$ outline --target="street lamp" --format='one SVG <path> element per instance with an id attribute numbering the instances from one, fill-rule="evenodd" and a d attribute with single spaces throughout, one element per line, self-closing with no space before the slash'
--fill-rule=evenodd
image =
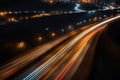
<path id="1" fill-rule="evenodd" d="M 51 32 L 51 37 L 55 37 L 56 34 L 53 32 L 52 34 Z"/>
<path id="2" fill-rule="evenodd" d="M 92 1 L 90 0 L 82 0 L 83 3 L 90 3 Z"/>
<path id="3" fill-rule="evenodd" d="M 49 0 L 49 3 L 53 4 L 51 3 L 55 2 L 53 0 Z"/>
<path id="4" fill-rule="evenodd" d="M 10 22 L 14 22 L 15 20 L 15 18 L 9 18 L 8 21 Z"/>
<path id="5" fill-rule="evenodd" d="M 0 16 L 4 16 L 6 14 L 4 12 L 0 12 Z"/>
<path id="6" fill-rule="evenodd" d="M 80 25 L 80 22 L 77 22 L 77 25 Z"/>
<path id="7" fill-rule="evenodd" d="M 19 42 L 21 43 L 17 43 L 17 48 L 21 48 L 20 49 L 25 47 L 25 43 L 23 42 Z"/>
<path id="8" fill-rule="evenodd" d="M 38 39 L 40 42 L 43 38 L 42 37 L 38 37 Z"/>

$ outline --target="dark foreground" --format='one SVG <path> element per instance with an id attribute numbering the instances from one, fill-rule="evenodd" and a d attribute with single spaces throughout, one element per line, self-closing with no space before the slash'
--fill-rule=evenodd
<path id="1" fill-rule="evenodd" d="M 103 33 L 98 42 L 96 49 L 96 53 L 95 55 L 94 62 L 91 74 L 89 78 L 89 80 L 120 80 L 120 30 L 119 32 L 120 28 L 119 25 L 120 21 L 118 21 L 116 22 L 111 24 Z"/>

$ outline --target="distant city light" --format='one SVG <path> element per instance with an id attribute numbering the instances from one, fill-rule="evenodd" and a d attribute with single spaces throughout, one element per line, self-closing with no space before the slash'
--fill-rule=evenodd
<path id="1" fill-rule="evenodd" d="M 15 18 L 9 18 L 8 21 L 10 22 L 14 22 L 15 20 Z"/>
<path id="2" fill-rule="evenodd" d="M 68 27 L 68 30 L 72 30 L 73 28 L 70 24 Z"/>
<path id="3" fill-rule="evenodd" d="M 49 30 L 49 28 L 45 28 L 45 30 Z"/>
<path id="4" fill-rule="evenodd" d="M 79 10 L 80 4 L 78 3 L 76 3 L 76 6 L 74 8 L 75 12 L 84 12 L 84 10 L 80 9 Z"/>
<path id="5" fill-rule="evenodd" d="M 41 41 L 42 39 L 42 37 L 38 37 L 38 40 Z"/>
<path id="6" fill-rule="evenodd" d="M 37 13 L 37 11 L 33 11 L 33 13 Z"/>
<path id="7" fill-rule="evenodd" d="M 120 12 L 120 10 L 117 10 L 117 12 Z"/>
<path id="8" fill-rule="evenodd" d="M 99 17 L 100 21 L 102 18 L 103 17 Z"/>
<path id="9" fill-rule="evenodd" d="M 56 34 L 54 32 L 50 34 L 52 35 L 50 36 L 55 37 Z"/>
<path id="10" fill-rule="evenodd" d="M 85 19 L 83 22 L 87 22 Z"/>
<path id="11" fill-rule="evenodd" d="M 53 2 L 53 0 L 51 0 L 48 2 L 52 4 Z"/>
<path id="12" fill-rule="evenodd" d="M 107 17 L 107 15 L 104 15 L 104 17 Z"/>
<path id="13" fill-rule="evenodd" d="M 95 17 L 93 19 L 94 21 L 98 21 L 96 20 L 99 18 Z"/>
<path id="14" fill-rule="evenodd" d="M 4 16 L 5 14 L 5 12 L 0 12 L 0 16 Z"/>
<path id="15" fill-rule="evenodd" d="M 77 21 L 77 25 L 80 25 L 79 21 L 78 23 Z"/>
<path id="16" fill-rule="evenodd" d="M 91 19 L 88 20 L 91 21 Z"/>
<path id="17" fill-rule="evenodd" d="M 18 14 L 18 12 L 14 12 L 14 14 Z"/>
<path id="18" fill-rule="evenodd" d="M 12 12 L 10 11 L 7 13 L 12 14 Z"/>
<path id="19" fill-rule="evenodd" d="M 90 0 L 82 0 L 83 3 L 90 3 L 92 1 Z"/>
<path id="20" fill-rule="evenodd" d="M 63 32 L 66 30 L 62 29 L 60 30 Z"/>
<path id="21" fill-rule="evenodd" d="M 25 17 L 25 19 L 29 19 L 29 17 Z"/>
<path id="22" fill-rule="evenodd" d="M 91 13 L 95 13 L 97 11 L 93 10 L 88 11 L 89 15 Z"/>
<path id="23" fill-rule="evenodd" d="M 82 22 L 79 23 L 82 24 Z"/>
<path id="24" fill-rule="evenodd" d="M 25 47 L 25 43 L 23 42 L 19 42 L 21 43 L 17 43 L 17 48 L 24 48 Z"/>

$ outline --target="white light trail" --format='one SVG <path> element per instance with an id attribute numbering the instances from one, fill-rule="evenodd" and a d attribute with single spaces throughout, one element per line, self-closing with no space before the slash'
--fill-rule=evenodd
<path id="1" fill-rule="evenodd" d="M 74 8 L 75 12 L 86 12 L 84 10 L 80 9 L 79 10 L 80 4 L 76 3 L 76 6 Z"/>
<path id="2" fill-rule="evenodd" d="M 68 51 L 72 46 L 73 48 L 74 43 L 75 44 L 86 35 L 96 29 L 100 27 L 113 21 L 120 18 L 120 16 L 119 16 L 112 18 L 102 22 L 96 25 L 95 25 L 92 27 L 86 30 L 80 34 L 75 38 L 67 44 L 63 50 L 58 52 L 56 55 L 49 59 L 47 61 L 37 68 L 32 72 L 25 77 L 23 78 L 22 76 L 23 79 L 21 80 L 35 80 L 39 75 L 43 73 L 43 71 L 44 71 L 49 67 L 51 66 L 54 61 L 59 60 L 57 59 L 61 57 L 65 54 L 63 53 L 67 51 L 66 50 Z"/>

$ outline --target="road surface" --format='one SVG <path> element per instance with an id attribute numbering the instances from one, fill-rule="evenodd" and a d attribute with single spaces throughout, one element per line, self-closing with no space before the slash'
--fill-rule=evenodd
<path id="1" fill-rule="evenodd" d="M 44 54 L 49 50 L 51 49 L 58 44 L 63 41 L 69 38 L 70 38 L 69 40 L 64 43 L 61 44 L 61 46 L 57 47 L 54 51 L 49 54 L 51 55 L 47 55 L 44 59 L 40 61 L 35 65 L 28 70 L 26 71 L 22 74 L 17 77 L 18 80 L 22 80 L 20 79 L 26 80 L 43 79 L 50 79 L 59 80 L 68 78 L 67 75 L 69 76 L 69 73 L 74 74 L 74 73 L 77 69 L 77 66 L 76 69 L 74 71 L 70 71 L 71 67 L 73 67 L 73 65 L 77 60 L 79 58 L 81 59 L 79 64 L 81 63 L 85 55 L 85 53 L 91 44 L 92 39 L 94 38 L 96 34 L 104 29 L 107 25 L 109 23 L 115 20 L 120 18 L 120 16 L 116 16 L 116 17 L 111 18 L 103 21 L 99 23 L 95 23 L 86 27 L 83 31 L 79 31 L 82 29 L 79 29 L 75 31 L 73 31 L 65 35 L 60 37 L 53 41 L 47 43 L 29 52 L 26 55 L 19 57 L 12 61 L 1 67 L 0 68 L 0 79 L 2 80 L 10 76 L 26 66 L 27 65 L 36 59 L 40 56 Z"/>

